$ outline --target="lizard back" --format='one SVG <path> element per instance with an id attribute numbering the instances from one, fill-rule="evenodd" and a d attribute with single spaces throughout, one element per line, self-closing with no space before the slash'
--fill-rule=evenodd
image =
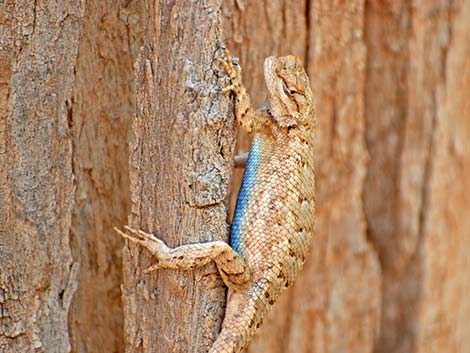
<path id="1" fill-rule="evenodd" d="M 283 286 L 290 285 L 306 256 L 311 238 L 313 234 L 314 196 L 313 141 L 313 130 L 300 135 L 298 131 L 281 128 L 268 135 L 256 135 L 253 141 L 237 202 L 231 234 L 231 244 L 235 251 L 247 262 L 253 281 L 261 279 L 274 270 L 284 282 Z"/>
<path id="2" fill-rule="evenodd" d="M 250 271 L 252 283 L 246 292 L 229 291 L 226 312 L 222 330 L 211 351 L 215 353 L 239 352 L 247 345 L 250 338 L 261 324 L 270 307 L 276 302 L 283 290 L 291 285 L 302 266 L 308 253 L 310 241 L 313 235 L 314 219 L 314 176 L 312 143 L 313 136 L 307 139 L 280 131 L 272 136 L 255 136 L 253 141 L 238 200 L 231 231 L 231 245 L 247 263 Z"/>
<path id="3" fill-rule="evenodd" d="M 270 77 L 265 65 L 265 77 L 270 90 L 268 113 L 272 116 L 268 119 L 267 128 L 255 133 L 237 202 L 231 233 L 231 246 L 247 264 L 251 277 L 251 283 L 247 291 L 229 290 L 226 312 L 221 333 L 211 349 L 210 353 L 224 353 L 239 352 L 245 348 L 271 306 L 275 303 L 283 290 L 291 285 L 304 262 L 308 252 L 314 229 L 314 171 L 313 150 L 315 119 L 312 96 L 307 77 L 297 57 L 273 58 L 275 64 L 281 64 L 281 69 L 287 67 L 285 74 L 287 83 L 300 88 L 307 99 L 307 110 L 288 116 L 279 112 L 289 104 L 278 99 L 277 81 L 283 72 L 278 69 L 273 70 L 278 77 Z M 293 99 L 293 109 L 299 108 L 299 102 Z M 289 65 L 298 69 L 294 70 Z"/>

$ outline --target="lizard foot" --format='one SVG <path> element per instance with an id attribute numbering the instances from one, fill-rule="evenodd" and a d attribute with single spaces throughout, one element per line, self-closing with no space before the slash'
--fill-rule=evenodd
<path id="1" fill-rule="evenodd" d="M 166 245 L 163 241 L 159 239 L 152 234 L 147 233 L 140 230 L 136 230 L 127 226 L 124 226 L 127 232 L 124 232 L 114 226 L 114 229 L 119 235 L 128 240 L 134 243 L 142 246 L 148 250 L 158 259 L 163 255 L 168 253 L 170 249 Z M 159 268 L 159 263 L 157 259 L 157 264 L 151 266 L 144 270 L 145 273 L 152 271 Z"/>
<path id="2" fill-rule="evenodd" d="M 218 62 L 223 66 L 229 77 L 231 81 L 230 85 L 222 89 L 222 92 L 232 91 L 236 92 L 242 84 L 241 81 L 241 68 L 238 64 L 238 59 L 232 57 L 228 49 L 224 48 L 226 59 L 217 58 Z"/>

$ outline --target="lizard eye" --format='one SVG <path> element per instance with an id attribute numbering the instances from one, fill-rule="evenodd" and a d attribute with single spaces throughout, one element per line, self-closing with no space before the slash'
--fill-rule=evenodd
<path id="1" fill-rule="evenodd" d="M 297 93 L 299 93 L 293 88 L 288 87 L 286 83 L 284 81 L 283 84 L 283 90 L 286 95 L 293 95 Z"/>

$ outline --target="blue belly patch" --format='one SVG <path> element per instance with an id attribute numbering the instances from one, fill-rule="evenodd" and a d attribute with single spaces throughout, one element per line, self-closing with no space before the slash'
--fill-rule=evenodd
<path id="1" fill-rule="evenodd" d="M 261 154 L 261 139 L 256 137 L 255 137 L 252 143 L 246 167 L 244 172 L 242 184 L 238 196 L 232 225 L 231 236 L 231 247 L 241 256 L 243 256 L 243 240 L 240 233 L 244 223 L 246 209 L 248 201 L 252 195 L 253 187 L 255 183 Z"/>

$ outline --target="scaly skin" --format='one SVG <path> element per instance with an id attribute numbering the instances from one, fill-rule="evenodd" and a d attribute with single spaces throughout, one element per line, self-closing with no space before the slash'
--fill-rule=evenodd
<path id="1" fill-rule="evenodd" d="M 223 280 L 229 288 L 226 312 L 221 331 L 209 353 L 228 353 L 243 352 L 268 311 L 283 290 L 291 285 L 303 264 L 308 252 L 314 225 L 314 174 L 313 151 L 315 116 L 313 99 L 308 78 L 298 57 L 292 56 L 267 58 L 263 66 L 268 94 L 268 106 L 256 111 L 252 108 L 249 96 L 241 80 L 240 67 L 232 63 L 230 53 L 226 49 L 226 61 L 220 60 L 231 80 L 231 85 L 223 90 L 235 93 L 235 114 L 240 127 L 255 134 L 237 203 L 231 235 L 231 246 L 221 241 L 186 245 L 171 249 L 153 235 L 127 228 L 130 235 L 117 230 L 122 236 L 145 247 L 157 257 L 157 264 L 144 271 L 149 271 L 159 268 L 169 268 L 187 270 L 202 266 L 212 261 L 216 263 Z"/>

